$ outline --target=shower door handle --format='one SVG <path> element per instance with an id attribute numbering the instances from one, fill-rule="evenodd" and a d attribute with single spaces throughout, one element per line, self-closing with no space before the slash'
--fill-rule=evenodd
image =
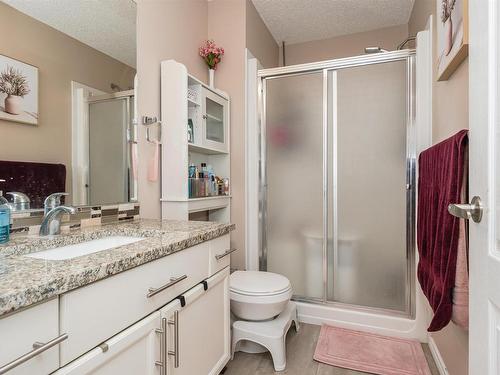
<path id="1" fill-rule="evenodd" d="M 450 204 L 448 207 L 448 212 L 453 216 L 469 220 L 470 219 L 477 223 L 481 222 L 483 212 L 483 208 L 480 197 L 474 196 L 472 199 L 471 204 Z"/>

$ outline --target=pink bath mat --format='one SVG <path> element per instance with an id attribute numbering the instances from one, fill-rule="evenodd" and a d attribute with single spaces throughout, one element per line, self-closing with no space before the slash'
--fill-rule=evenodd
<path id="1" fill-rule="evenodd" d="M 315 360 L 334 366 L 381 375 L 431 375 L 424 353 L 419 342 L 415 340 L 409 340 L 384 336 L 325 325 L 323 324 L 314 356 Z"/>

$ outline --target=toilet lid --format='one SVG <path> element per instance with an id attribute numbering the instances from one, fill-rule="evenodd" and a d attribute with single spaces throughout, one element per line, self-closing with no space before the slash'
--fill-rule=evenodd
<path id="1" fill-rule="evenodd" d="M 255 271 L 236 271 L 230 275 L 230 290 L 236 293 L 248 295 L 270 295 L 283 293 L 291 288 L 290 281 L 285 277 L 281 275 L 269 272 Z"/>

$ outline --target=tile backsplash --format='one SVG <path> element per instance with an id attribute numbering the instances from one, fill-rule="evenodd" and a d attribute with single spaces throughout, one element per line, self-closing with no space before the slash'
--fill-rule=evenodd
<path id="1" fill-rule="evenodd" d="M 121 204 L 96 206 L 80 206 L 76 207 L 78 213 L 71 215 L 67 214 L 62 216 L 61 225 L 61 230 L 65 231 L 76 228 L 92 226 L 122 221 L 132 220 L 139 217 L 140 207 L 140 203 L 125 203 Z M 11 217 L 11 233 L 15 233 L 26 232 L 35 233 L 39 230 L 44 214 L 43 210 L 31 210 L 22 212 L 12 212 Z"/>

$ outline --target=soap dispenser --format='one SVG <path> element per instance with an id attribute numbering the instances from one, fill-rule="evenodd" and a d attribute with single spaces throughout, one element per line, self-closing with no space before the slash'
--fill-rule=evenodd
<path id="1" fill-rule="evenodd" d="M 9 242 L 10 230 L 10 208 L 7 200 L 3 195 L 2 191 L 0 191 L 0 244 Z"/>

